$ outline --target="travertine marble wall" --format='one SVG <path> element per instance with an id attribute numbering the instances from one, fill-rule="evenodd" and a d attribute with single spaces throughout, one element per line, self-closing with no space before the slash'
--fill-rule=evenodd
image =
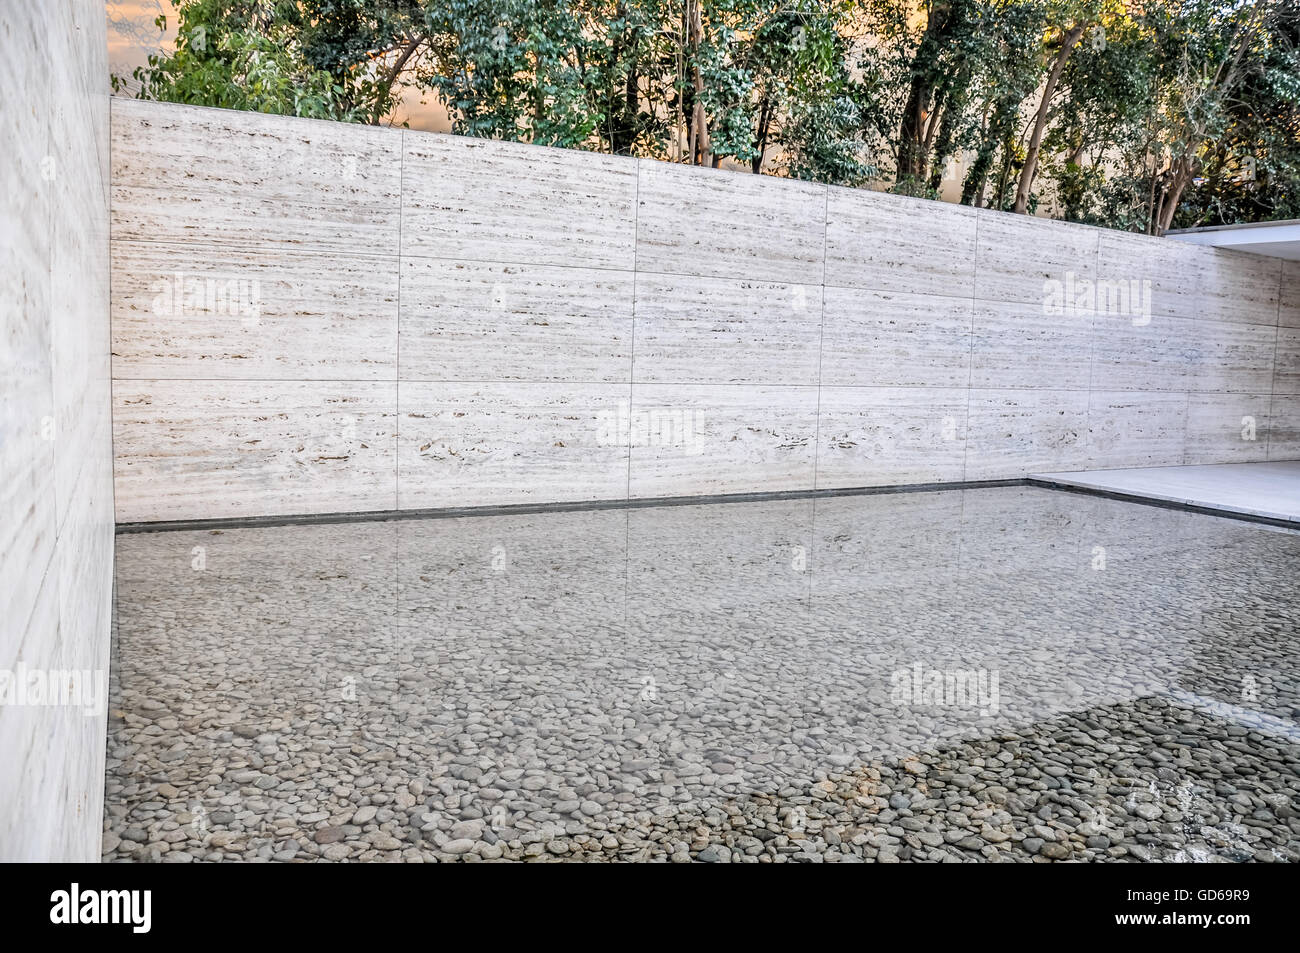
<path id="1" fill-rule="evenodd" d="M 877 193 L 538 147 L 126 100 L 113 100 L 113 346 L 117 511 L 120 522 L 736 493 L 1010 478 L 1036 471 L 1300 458 L 1300 271 L 1296 264 L 1174 242 Z M 1137 282 L 1128 309 L 1074 300 L 1087 282 Z M 1044 303 L 1054 281 L 1072 296 L 1060 309 Z"/>
<path id="2" fill-rule="evenodd" d="M 113 536 L 108 230 L 109 148 L 108 73 L 104 5 L 98 0 L 52 0 L 0 4 L 0 226 L 6 247 L 0 274 L 4 326 L 0 414 L 0 700 L 0 860 L 97 860 L 100 855 L 108 659 L 111 616 Z M 38 704 L 30 690 L 47 679 L 66 687 L 68 672 L 90 673 L 88 706 Z M 13 680 L 25 672 L 26 693 Z"/>

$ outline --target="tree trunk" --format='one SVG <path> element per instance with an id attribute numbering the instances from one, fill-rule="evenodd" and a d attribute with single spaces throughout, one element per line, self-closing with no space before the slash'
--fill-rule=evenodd
<path id="1" fill-rule="evenodd" d="M 1003 102 L 997 102 L 993 107 L 983 135 L 963 185 L 961 202 L 976 207 L 984 207 L 984 195 L 999 145 L 1007 139 L 1011 125 L 1011 112 Z"/>
<path id="2" fill-rule="evenodd" d="M 636 37 L 630 33 L 630 27 L 625 26 L 625 30 L 611 43 L 608 62 L 609 70 L 614 76 L 626 60 L 626 73 L 621 92 L 615 87 L 610 90 L 608 107 L 610 150 L 612 154 L 629 155 L 633 152 L 639 132 L 638 114 L 639 102 Z M 626 2 L 618 2 L 615 13 L 617 17 L 626 24 L 629 17 Z"/>
<path id="3" fill-rule="evenodd" d="M 1171 226 L 1183 193 L 1193 177 L 1195 162 L 1192 156 L 1185 154 L 1173 165 L 1171 182 L 1161 196 L 1158 216 L 1154 220 L 1154 235 L 1163 236 Z"/>
<path id="4" fill-rule="evenodd" d="M 900 125 L 897 161 L 897 179 L 924 179 L 928 163 L 926 146 L 927 122 L 934 93 L 934 84 L 930 68 L 937 59 L 953 19 L 953 3 L 939 1 L 931 10 L 924 34 L 912 61 L 912 78 Z"/>
<path id="5" fill-rule="evenodd" d="M 694 115 L 692 125 L 692 161 L 700 165 L 713 165 L 706 115 L 703 102 L 704 85 L 699 64 L 699 52 L 702 41 L 702 33 L 701 0 L 688 0 L 690 15 L 690 42 L 694 57 L 692 70 L 695 95 L 694 102 Z"/>
<path id="6" fill-rule="evenodd" d="M 639 75 L 634 62 L 629 64 L 626 85 L 626 102 L 628 135 L 627 150 L 626 154 L 632 154 L 639 131 L 639 94 L 638 85 Z"/>
<path id="7" fill-rule="evenodd" d="M 390 95 L 391 89 L 396 79 L 411 57 L 426 38 L 424 34 L 418 34 L 411 38 L 397 59 L 380 81 L 375 103 L 372 124 L 378 124 L 386 111 L 384 108 Z"/>
<path id="8" fill-rule="evenodd" d="M 986 187 L 991 164 L 992 151 L 995 140 L 993 133 L 998 112 L 996 103 L 991 101 L 986 103 L 982 114 L 980 138 L 970 167 L 963 181 L 959 203 L 979 208 L 983 206 L 983 194 Z"/>
<path id="9" fill-rule="evenodd" d="M 996 201 L 995 208 L 1000 211 L 1005 209 L 1005 197 L 1013 163 L 1013 151 L 1015 143 L 1012 135 L 1008 134 L 1003 145 L 1003 152 L 998 184 L 995 195 Z"/>
<path id="10" fill-rule="evenodd" d="M 941 116 L 934 117 L 938 124 L 938 134 L 932 143 L 927 143 L 927 149 L 934 159 L 930 173 L 929 186 L 936 194 L 941 190 L 945 162 L 951 156 L 961 154 L 954 142 L 955 133 L 953 117 L 958 111 L 944 109 Z"/>
<path id="11" fill-rule="evenodd" d="M 751 160 L 751 170 L 753 174 L 760 174 L 762 167 L 772 116 L 771 100 L 770 93 L 765 91 L 761 103 L 756 142 L 757 155 Z"/>
<path id="12" fill-rule="evenodd" d="M 1148 194 L 1147 207 L 1148 226 L 1146 231 L 1150 235 L 1154 235 L 1156 230 L 1156 214 L 1155 203 L 1156 183 L 1158 173 L 1154 165 L 1151 172 L 1151 182 Z"/>
<path id="13" fill-rule="evenodd" d="M 1079 23 L 1065 33 L 1048 76 L 1040 103 L 1035 116 L 1033 131 L 1026 152 L 1026 156 L 1018 184 L 1013 211 L 1019 214 L 1026 214 L 1032 186 L 1037 170 L 1038 159 L 1044 134 L 1051 101 L 1070 55 L 1087 27 L 1087 23 Z"/>
<path id="14" fill-rule="evenodd" d="M 1186 145 L 1181 155 L 1171 163 L 1171 181 L 1161 194 L 1158 213 L 1153 213 L 1153 234 L 1163 235 L 1171 226 L 1183 193 L 1192 180 L 1196 166 L 1196 157 L 1205 142 L 1206 132 L 1203 123 L 1192 123 L 1183 139 Z M 1233 93 L 1241 78 L 1241 67 L 1250 45 L 1267 20 L 1275 11 L 1266 0 L 1259 0 L 1244 23 L 1238 24 L 1231 43 L 1232 55 L 1219 66 L 1206 94 L 1215 96 L 1220 103 Z"/>

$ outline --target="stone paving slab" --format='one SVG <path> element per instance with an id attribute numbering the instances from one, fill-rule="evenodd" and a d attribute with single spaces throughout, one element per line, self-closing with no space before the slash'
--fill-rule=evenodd
<path id="1" fill-rule="evenodd" d="M 1249 515 L 1300 523 L 1300 461 L 1281 461 L 1210 465 L 1101 470 L 1073 472 L 1034 473 L 1029 478 L 1047 483 L 1128 495 Z"/>

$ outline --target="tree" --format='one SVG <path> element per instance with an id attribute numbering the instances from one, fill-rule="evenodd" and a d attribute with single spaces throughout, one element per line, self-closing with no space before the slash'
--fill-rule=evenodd
<path id="1" fill-rule="evenodd" d="M 1223 133 L 1209 143 L 1202 155 L 1199 183 L 1177 210 L 1172 224 L 1179 227 L 1300 218 L 1300 16 L 1280 16 L 1243 79 L 1238 93 L 1226 101 Z"/>
<path id="2" fill-rule="evenodd" d="M 1211 0 L 1149 0 L 1136 20 L 1149 46 L 1146 83 L 1140 95 L 1141 108 L 1116 132 L 1109 176 L 1098 189 L 1098 210 L 1091 221 L 1161 235 L 1176 223 L 1188 226 L 1214 219 L 1219 212 L 1249 217 L 1242 220 L 1273 217 L 1295 207 L 1297 158 L 1300 154 L 1296 118 L 1300 103 L 1296 50 L 1297 8 L 1293 0 L 1248 0 L 1231 7 Z"/>
<path id="3" fill-rule="evenodd" d="M 963 203 L 1157 233 L 1174 225 L 1300 215 L 1300 0 L 176 0 L 179 30 L 174 50 L 155 55 L 135 75 L 146 98 L 373 123 L 388 122 L 405 91 L 429 92 L 446 106 L 455 133 L 709 165 L 850 185 L 878 177 L 895 191 L 933 197 L 958 169 Z"/>
<path id="4" fill-rule="evenodd" d="M 1156 48 L 1150 33 L 1137 18 L 1123 15 L 1108 17 L 1078 45 L 1061 78 L 1061 102 L 1054 127 L 1044 142 L 1044 173 L 1055 185 L 1065 219 L 1101 224 L 1100 193 L 1116 163 L 1117 154 L 1133 147 L 1134 137 L 1150 111 L 1155 80 Z"/>
<path id="5" fill-rule="evenodd" d="M 372 111 L 366 107 L 374 95 L 370 78 L 360 72 L 339 78 L 310 64 L 303 55 L 301 13 L 295 4 L 270 0 L 189 0 L 178 5 L 178 28 L 175 48 L 171 52 L 149 56 L 147 65 L 136 69 L 133 75 L 140 85 L 140 97 L 201 105 L 347 121 L 364 121 Z M 166 16 L 158 16 L 156 26 L 165 30 Z M 116 91 L 124 87 L 121 79 L 113 77 Z"/>
<path id="6" fill-rule="evenodd" d="M 1058 37 L 1049 45 L 1049 49 L 1054 48 L 1051 58 L 1051 63 L 1038 106 L 1034 113 L 1032 128 L 1017 186 L 1013 208 L 1014 212 L 1024 214 L 1028 208 L 1030 193 L 1038 168 L 1039 156 L 1052 100 L 1070 55 L 1088 27 L 1087 21 L 1076 21 L 1060 31 Z"/>
<path id="7" fill-rule="evenodd" d="M 1213 140 L 1221 140 L 1230 126 L 1232 106 L 1248 77 L 1261 69 L 1270 32 L 1284 5 L 1276 0 L 1258 0 L 1229 9 L 1207 0 L 1199 0 L 1181 19 L 1180 26 L 1201 28 L 1194 34 L 1187 34 L 1182 56 L 1168 76 L 1169 102 L 1162 131 L 1169 158 L 1168 165 L 1153 176 L 1151 231 L 1160 235 L 1170 228 L 1185 191 L 1199 171 L 1202 156 Z"/>
<path id="8" fill-rule="evenodd" d="M 710 6 L 697 47 L 693 42 L 687 51 L 698 58 L 698 69 L 692 69 L 693 85 L 686 91 L 692 98 L 693 125 L 703 123 L 708 132 L 709 163 L 716 165 L 726 156 L 748 165 L 754 174 L 773 167 L 800 178 L 856 185 L 868 171 L 861 157 L 859 90 L 848 69 L 847 39 L 839 32 L 844 20 L 844 4 L 759 2 L 734 0 Z M 688 154 L 703 162 L 702 154 L 688 149 Z"/>
<path id="9" fill-rule="evenodd" d="M 978 114 L 968 143 L 974 155 L 963 181 L 961 202 L 979 207 L 989 205 L 1001 209 L 1006 207 L 1005 194 L 1018 150 L 1016 134 L 1023 105 L 1035 91 L 1040 79 L 1037 51 L 1043 30 L 1045 12 L 1040 4 L 1029 0 L 1025 2 L 995 2 L 983 5 L 978 11 L 978 35 L 985 39 L 979 60 L 982 68 L 973 81 L 980 90 L 974 100 Z M 992 195 L 988 192 L 995 164 L 1001 170 Z"/>

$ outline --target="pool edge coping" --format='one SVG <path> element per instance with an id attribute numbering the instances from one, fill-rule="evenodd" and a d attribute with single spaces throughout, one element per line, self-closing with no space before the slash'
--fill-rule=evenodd
<path id="1" fill-rule="evenodd" d="M 848 496 L 865 496 L 1029 486 L 1238 520 L 1300 530 L 1300 521 L 1099 488 L 1081 486 L 1035 477 L 1023 477 L 998 480 L 905 484 L 879 486 L 624 499 L 513 504 L 278 515 L 254 517 L 218 517 L 202 519 L 116 523 L 114 529 L 115 535 L 167 532 L 259 528 L 286 526 L 519 515 L 737 503 L 766 502 Z"/>
<path id="2" fill-rule="evenodd" d="M 875 495 L 1026 486 L 1026 478 L 1014 479 L 952 483 L 926 483 L 846 488 L 828 488 L 799 490 L 555 502 L 424 508 L 311 514 L 292 514 L 256 517 L 221 517 L 185 520 L 115 523 L 115 534 L 123 534 L 212 529 L 245 528 L 419 519 L 435 519 L 649 508 L 727 503 L 768 502 L 842 496 Z"/>

